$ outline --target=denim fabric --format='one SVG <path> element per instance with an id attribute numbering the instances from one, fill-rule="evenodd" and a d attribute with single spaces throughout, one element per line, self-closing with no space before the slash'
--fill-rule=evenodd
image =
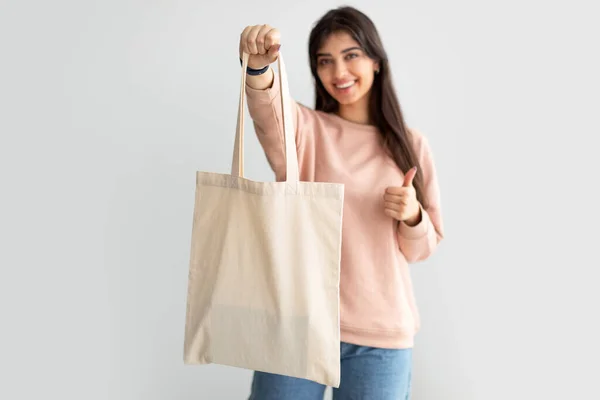
<path id="1" fill-rule="evenodd" d="M 409 400 L 411 388 L 412 349 L 386 349 L 362 346 L 346 343 L 341 343 L 341 387 L 333 389 L 333 400 Z M 322 400 L 326 387 L 321 384 L 308 380 L 257 371 L 254 373 L 249 400 Z"/>

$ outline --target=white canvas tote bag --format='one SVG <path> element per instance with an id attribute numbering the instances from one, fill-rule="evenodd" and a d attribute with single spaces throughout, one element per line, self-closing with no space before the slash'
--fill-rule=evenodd
<path id="1" fill-rule="evenodd" d="M 189 271 L 184 347 L 184 364 L 217 364 L 302 378 L 339 388 L 340 375 L 339 281 L 344 184 L 299 181 L 299 171 L 287 77 L 282 57 L 278 59 L 283 115 L 287 174 L 285 182 L 259 182 L 244 178 L 244 114 L 246 74 L 248 55 L 244 53 L 235 143 L 231 174 L 196 171 L 196 186 Z"/>

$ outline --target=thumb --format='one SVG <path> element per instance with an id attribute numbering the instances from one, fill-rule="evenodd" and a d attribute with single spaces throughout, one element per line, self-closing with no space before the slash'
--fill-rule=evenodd
<path id="1" fill-rule="evenodd" d="M 268 58 L 273 62 L 277 59 L 279 55 L 279 51 L 281 46 L 281 44 L 277 44 L 270 47 L 267 54 L 268 54 Z"/>
<path id="2" fill-rule="evenodd" d="M 406 173 L 402 187 L 408 187 L 413 185 L 413 181 L 415 176 L 416 176 L 417 171 L 417 167 L 416 166 L 412 168 Z"/>

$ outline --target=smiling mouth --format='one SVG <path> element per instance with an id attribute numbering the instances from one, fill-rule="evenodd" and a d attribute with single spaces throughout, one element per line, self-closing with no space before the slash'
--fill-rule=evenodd
<path id="1" fill-rule="evenodd" d="M 340 85 L 336 85 L 334 86 L 338 89 L 346 89 L 352 86 L 357 82 L 355 81 L 351 81 Z"/>

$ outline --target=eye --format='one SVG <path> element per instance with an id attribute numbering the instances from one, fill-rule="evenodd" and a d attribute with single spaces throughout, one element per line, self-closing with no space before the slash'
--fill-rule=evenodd
<path id="1" fill-rule="evenodd" d="M 318 60 L 318 64 L 321 65 L 325 65 L 329 63 L 330 63 L 331 60 L 324 58 L 322 58 Z"/>
<path id="2" fill-rule="evenodd" d="M 350 60 L 358 57 L 359 55 L 355 53 L 349 53 L 348 55 L 347 53 L 346 59 Z"/>

